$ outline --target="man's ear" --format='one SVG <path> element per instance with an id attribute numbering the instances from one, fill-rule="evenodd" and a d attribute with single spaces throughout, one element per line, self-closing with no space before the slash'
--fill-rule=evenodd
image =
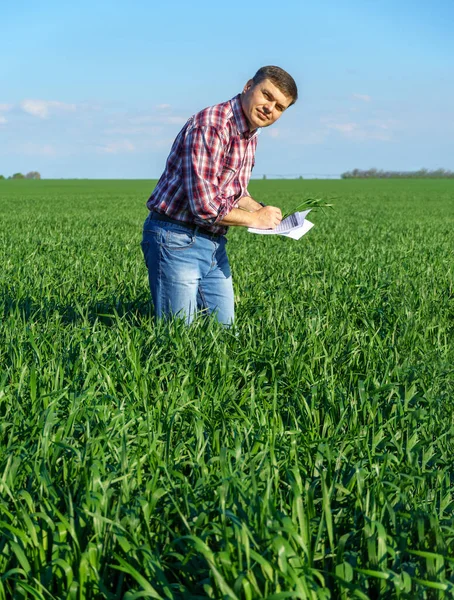
<path id="1" fill-rule="evenodd" d="M 253 87 L 254 83 L 252 79 L 250 79 L 245 85 L 243 89 L 243 93 L 245 93 L 251 89 Z"/>

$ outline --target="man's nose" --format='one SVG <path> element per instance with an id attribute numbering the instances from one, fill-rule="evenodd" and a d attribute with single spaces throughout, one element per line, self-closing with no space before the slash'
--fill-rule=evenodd
<path id="1" fill-rule="evenodd" d="M 271 113 L 273 111 L 275 104 L 275 102 L 270 102 L 266 104 L 265 103 L 264 108 L 267 113 Z"/>

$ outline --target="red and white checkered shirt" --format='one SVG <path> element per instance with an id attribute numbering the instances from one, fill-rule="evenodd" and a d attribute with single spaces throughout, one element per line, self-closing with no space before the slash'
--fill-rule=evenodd
<path id="1" fill-rule="evenodd" d="M 239 199 L 243 196 L 249 196 L 247 189 L 254 162 L 258 130 L 251 132 L 242 109 L 240 95 L 232 99 L 205 109 L 191 117 L 175 139 L 168 158 L 165 169 L 147 203 L 148 209 L 164 214 L 171 218 L 200 226 L 214 233 L 225 234 L 227 227 L 216 224 L 226 216 L 233 208 L 237 208 Z"/>

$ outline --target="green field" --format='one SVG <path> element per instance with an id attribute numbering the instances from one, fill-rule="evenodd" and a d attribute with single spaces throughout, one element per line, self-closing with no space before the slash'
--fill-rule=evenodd
<path id="1" fill-rule="evenodd" d="M 230 229 L 228 246 L 236 294 L 236 327 L 230 331 L 201 319 L 188 329 L 178 323 L 154 324 L 139 242 L 152 181 L 66 181 L 0 181 L 0 599 L 23 598 L 302 599 L 453 598 L 454 589 L 454 181 L 254 181 L 249 191 L 259 200 L 288 209 L 314 194 L 335 204 L 335 210 L 311 213 L 315 227 L 298 242 L 280 237 L 255 236 L 242 229 Z"/>

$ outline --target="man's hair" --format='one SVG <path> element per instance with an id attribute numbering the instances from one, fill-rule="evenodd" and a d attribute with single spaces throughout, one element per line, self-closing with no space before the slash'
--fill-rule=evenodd
<path id="1" fill-rule="evenodd" d="M 254 86 L 266 79 L 268 79 L 283 93 L 288 97 L 292 97 L 292 101 L 291 105 L 295 103 L 298 97 L 298 92 L 296 84 L 294 80 L 286 71 L 279 67 L 275 66 L 264 66 L 257 71 L 253 78 Z"/>

